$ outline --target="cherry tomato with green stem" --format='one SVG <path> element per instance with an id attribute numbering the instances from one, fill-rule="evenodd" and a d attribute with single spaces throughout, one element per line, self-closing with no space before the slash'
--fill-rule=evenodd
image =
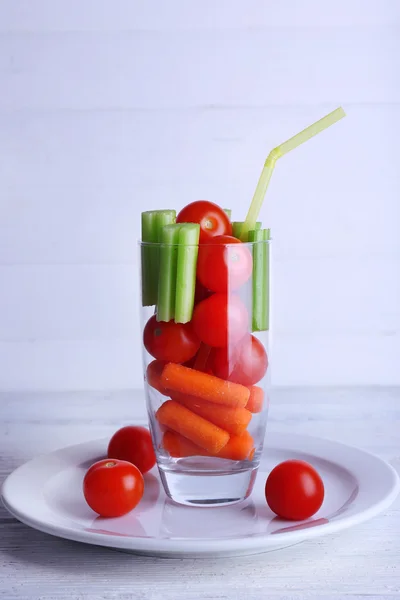
<path id="1" fill-rule="evenodd" d="M 211 202 L 204 200 L 199 200 L 189 204 L 182 209 L 177 216 L 176 223 L 198 223 L 200 226 L 200 244 L 216 236 L 223 235 L 232 235 L 232 225 L 229 218 L 222 208 Z"/>

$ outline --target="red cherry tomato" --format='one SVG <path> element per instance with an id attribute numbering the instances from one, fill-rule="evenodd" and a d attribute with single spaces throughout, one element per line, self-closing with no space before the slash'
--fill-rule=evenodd
<path id="1" fill-rule="evenodd" d="M 143 477 L 138 468 L 127 461 L 105 459 L 97 462 L 91 466 L 84 477 L 83 486 L 83 490 L 84 496 L 90 508 L 101 516 L 110 518 L 122 516 L 132 510 L 139 502 L 143 496 L 144 488 L 144 482 Z"/>
<path id="2" fill-rule="evenodd" d="M 247 386 L 253 385 L 259 382 L 264 376 L 268 367 L 268 357 L 263 345 L 254 335 L 249 334 L 236 345 L 231 345 L 227 348 L 216 348 L 213 352 L 211 367 L 216 376 L 237 383 Z"/>
<path id="3" fill-rule="evenodd" d="M 236 238 L 231 236 L 223 235 L 214 237 L 199 246 L 197 269 L 197 276 L 200 282 L 207 288 L 215 292 L 226 292 L 235 290 L 248 280 L 252 272 L 252 256 L 246 245 Z"/>
<path id="4" fill-rule="evenodd" d="M 196 305 L 201 301 L 209 297 L 212 293 L 211 291 L 205 288 L 199 280 L 196 281 L 195 293 L 194 304 Z"/>
<path id="5" fill-rule="evenodd" d="M 155 464 L 156 460 L 150 433 L 145 427 L 137 426 L 125 426 L 117 431 L 112 437 L 108 446 L 107 456 L 111 459 L 117 459 L 130 462 L 136 466 L 140 471 L 143 474 L 150 470 Z"/>
<path id="6" fill-rule="evenodd" d="M 177 224 L 187 222 L 200 224 L 200 244 L 211 238 L 221 235 L 232 235 L 232 226 L 230 220 L 225 212 L 217 205 L 209 201 L 201 200 L 190 203 L 179 212 L 176 220 Z"/>
<path id="7" fill-rule="evenodd" d="M 244 337 L 248 329 L 248 323 L 249 319 L 247 310 L 241 299 L 237 296 L 220 293 L 216 293 L 201 302 L 195 307 L 192 320 L 193 328 L 198 337 L 208 346 L 221 347 L 237 343 L 240 339 Z"/>
<path id="8" fill-rule="evenodd" d="M 310 518 L 318 511 L 322 504 L 324 497 L 324 487 L 322 479 L 315 469 L 309 463 L 299 460 L 289 460 L 279 464 L 272 470 L 267 479 L 265 489 L 266 500 L 271 510 L 280 517 L 289 520 L 302 520 Z"/>
<path id="9" fill-rule="evenodd" d="M 200 345 L 200 341 L 194 332 L 191 323 L 181 324 L 173 321 L 165 322 L 157 322 L 155 314 L 153 315 L 146 324 L 143 337 L 146 350 L 156 359 L 167 362 L 183 363 L 191 359 L 196 353 Z"/>

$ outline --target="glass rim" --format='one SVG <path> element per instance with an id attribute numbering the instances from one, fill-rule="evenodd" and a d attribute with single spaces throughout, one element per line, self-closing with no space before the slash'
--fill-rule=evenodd
<path id="1" fill-rule="evenodd" d="M 141 247 L 162 247 L 166 246 L 171 247 L 182 247 L 182 244 L 171 244 L 164 242 L 144 242 L 138 239 L 137 244 Z M 199 247 L 199 245 L 203 245 L 209 247 L 217 247 L 223 246 L 232 248 L 237 247 L 238 243 L 230 243 L 222 244 L 210 243 L 205 244 L 184 244 L 184 247 L 190 248 Z M 248 246 L 252 246 L 260 244 L 271 244 L 272 238 L 268 240 L 263 240 L 251 242 L 240 242 L 244 245 Z"/>

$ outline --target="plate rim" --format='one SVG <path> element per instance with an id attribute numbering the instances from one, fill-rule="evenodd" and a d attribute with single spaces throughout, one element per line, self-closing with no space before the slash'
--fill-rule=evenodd
<path id="1" fill-rule="evenodd" d="M 210 556 L 222 553 L 234 555 L 252 551 L 257 552 L 295 544 L 299 542 L 338 532 L 366 521 L 384 511 L 393 503 L 400 491 L 400 478 L 393 466 L 378 456 L 363 449 L 330 439 L 298 433 L 273 431 L 267 432 L 265 449 L 271 448 L 290 450 L 323 458 L 325 458 L 301 448 L 301 442 L 318 447 L 335 448 L 362 456 L 371 462 L 375 462 L 388 479 L 387 488 L 380 500 L 354 514 L 346 515 L 337 520 L 311 527 L 292 531 L 281 532 L 278 537 L 267 532 L 255 536 L 205 539 L 193 538 L 160 538 L 125 536 L 115 536 L 104 533 L 94 533 L 60 524 L 55 525 L 34 516 L 26 511 L 20 511 L 13 501 L 13 486 L 19 485 L 26 470 L 30 471 L 44 465 L 48 459 L 81 448 L 87 451 L 92 448 L 94 454 L 96 446 L 107 443 L 108 439 L 102 438 L 74 444 L 36 456 L 15 469 L 4 481 L 0 491 L 0 496 L 6 509 L 21 522 L 35 529 L 56 537 L 93 545 L 131 551 L 137 553 L 164 556 L 176 556 L 193 555 Z M 346 464 L 335 462 L 342 468 L 353 473 Z M 232 543 L 241 548 L 231 549 Z M 291 442 L 288 448 L 285 440 Z"/>

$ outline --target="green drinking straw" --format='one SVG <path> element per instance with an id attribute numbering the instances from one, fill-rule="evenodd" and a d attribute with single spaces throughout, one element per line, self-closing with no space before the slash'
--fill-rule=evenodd
<path id="1" fill-rule="evenodd" d="M 255 229 L 256 223 L 277 159 L 294 149 L 346 116 L 342 106 L 335 110 L 308 127 L 272 150 L 266 160 L 257 185 L 247 216 L 245 221 L 241 230 L 241 241 L 248 241 L 248 232 Z"/>

